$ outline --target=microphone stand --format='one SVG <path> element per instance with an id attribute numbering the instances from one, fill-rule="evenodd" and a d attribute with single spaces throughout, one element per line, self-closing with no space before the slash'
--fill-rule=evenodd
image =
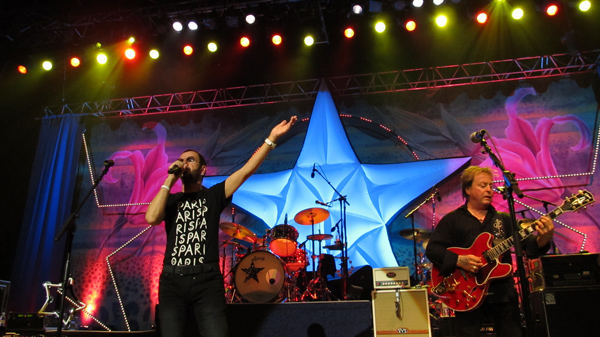
<path id="1" fill-rule="evenodd" d="M 435 201 L 434 197 L 435 197 L 437 192 L 434 192 L 420 204 L 418 205 L 405 216 L 405 218 L 411 217 L 411 226 L 413 237 L 414 262 L 415 270 L 415 274 L 417 281 L 421 284 L 423 280 L 421 273 L 419 269 L 420 268 L 418 260 L 418 253 L 416 236 L 414 218 L 414 213 L 424 205 L 430 200 L 433 200 L 433 207 L 435 207 Z"/>
<path id="2" fill-rule="evenodd" d="M 494 163 L 502 172 L 504 179 L 504 196 L 508 203 L 513 232 L 515 252 L 518 272 L 521 300 L 523 310 L 526 324 L 526 335 L 530 337 L 534 337 L 534 321 L 531 314 L 529 296 L 529 285 L 527 282 L 526 272 L 524 267 L 522 245 L 516 218 L 514 194 L 521 198 L 524 196 L 518 185 L 513 173 L 505 169 L 503 164 L 487 144 L 484 138 L 480 142 L 484 150 L 490 157 Z"/>
<path id="3" fill-rule="evenodd" d="M 60 293 L 59 312 L 59 320 L 60 322 L 57 327 L 56 337 L 61 337 L 63 325 L 63 318 L 65 311 L 65 299 L 68 288 L 73 292 L 72 286 L 69 281 L 72 245 L 76 229 L 75 218 L 79 217 L 79 212 L 87 200 L 103 178 L 108 172 L 109 168 L 114 165 L 114 161 L 110 160 L 105 160 L 104 165 L 105 167 L 100 176 L 95 181 L 93 185 L 75 210 L 64 223 L 59 233 L 55 237 L 55 242 L 59 241 L 66 232 L 67 234 L 64 263 L 63 266 L 62 293 Z"/>
<path id="4" fill-rule="evenodd" d="M 346 196 L 341 195 L 331 183 L 320 171 L 315 169 L 314 171 L 318 173 L 327 183 L 334 191 L 339 197 L 329 202 L 339 201 L 340 206 L 341 222 L 341 226 L 337 227 L 342 241 L 341 259 L 342 261 L 341 267 L 342 267 L 341 279 L 342 283 L 342 299 L 347 300 L 348 267 L 347 242 L 347 234 L 346 211 L 346 206 L 350 205 L 347 200 Z"/>

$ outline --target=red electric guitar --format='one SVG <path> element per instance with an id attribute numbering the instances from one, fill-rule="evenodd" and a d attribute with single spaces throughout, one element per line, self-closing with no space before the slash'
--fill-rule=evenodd
<path id="1" fill-rule="evenodd" d="M 438 269 L 433 265 L 431 273 L 431 292 L 438 297 L 447 306 L 456 311 L 471 311 L 480 306 L 489 289 L 489 281 L 495 279 L 502 278 L 512 275 L 512 264 L 498 262 L 502 255 L 515 245 L 513 236 L 492 247 L 493 235 L 487 232 L 479 235 L 469 248 L 450 247 L 449 250 L 459 255 L 475 255 L 480 257 L 484 263 L 479 272 L 475 274 L 458 267 L 450 276 L 441 276 Z M 573 212 L 595 201 L 593 195 L 589 192 L 584 190 L 569 198 L 559 207 L 547 214 L 552 219 L 567 211 Z M 522 240 L 534 234 L 537 221 L 518 232 Z"/>

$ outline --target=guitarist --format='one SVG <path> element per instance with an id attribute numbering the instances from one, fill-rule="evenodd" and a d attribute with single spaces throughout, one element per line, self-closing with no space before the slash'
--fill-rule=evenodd
<path id="1" fill-rule="evenodd" d="M 466 169 L 461 176 L 462 195 L 466 200 L 465 204 L 444 216 L 440 221 L 433 232 L 426 249 L 426 255 L 443 276 L 452 274 L 458 267 L 469 273 L 477 273 L 484 264 L 481 255 L 460 255 L 447 249 L 453 247 L 470 248 L 480 233 L 487 232 L 494 235 L 494 241 L 501 241 L 511 236 L 513 232 L 509 213 L 497 212 L 492 205 L 493 187 L 493 172 L 488 168 L 473 166 Z M 456 336 L 465 337 L 479 337 L 482 324 L 486 318 L 492 320 L 496 337 L 515 337 L 522 336 L 521 321 L 517 294 L 512 275 L 503 278 L 498 278 L 490 281 L 488 295 L 482 300 L 482 304 L 471 310 L 455 312 Z M 522 241 L 523 252 L 530 257 L 536 257 L 545 253 L 549 248 L 554 229 L 554 225 L 549 217 L 545 216 L 538 220 L 537 235 L 533 235 Z M 505 252 L 500 262 L 512 264 L 511 254 Z"/>

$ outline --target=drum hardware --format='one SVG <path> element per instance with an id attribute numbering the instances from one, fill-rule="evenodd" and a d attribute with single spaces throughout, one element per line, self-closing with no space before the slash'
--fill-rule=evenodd
<path id="1" fill-rule="evenodd" d="M 336 239 L 334 245 L 328 245 L 323 247 L 330 250 L 342 250 L 344 246 L 342 243 L 340 239 Z"/>
<path id="2" fill-rule="evenodd" d="M 333 256 L 328 254 L 320 254 L 319 256 L 315 256 L 319 259 L 317 270 L 317 277 L 312 279 L 308 284 L 302 296 L 302 302 L 310 299 L 314 300 L 331 301 L 332 299 L 339 300 L 328 288 L 326 282 L 325 275 L 329 274 L 333 275 L 335 272 L 335 265 L 333 262 Z M 333 264 L 333 272 L 330 270 Z M 313 260 L 316 258 L 313 255 Z"/>
<path id="3" fill-rule="evenodd" d="M 309 208 L 304 210 L 297 213 L 294 219 L 298 224 L 303 225 L 310 225 L 312 232 L 312 236 L 315 236 L 314 225 L 320 223 L 328 219 L 330 214 L 327 210 L 320 208 Z M 315 253 L 315 241 L 317 240 L 312 240 L 312 252 Z M 313 254 L 312 257 L 313 267 L 315 264 L 315 258 Z M 313 279 L 317 276 L 313 268 Z M 319 251 L 321 248 L 319 245 Z"/>

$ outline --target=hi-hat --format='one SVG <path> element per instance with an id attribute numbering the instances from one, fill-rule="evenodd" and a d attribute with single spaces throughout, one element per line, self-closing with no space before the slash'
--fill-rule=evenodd
<path id="1" fill-rule="evenodd" d="M 329 211 L 321 208 L 310 208 L 299 212 L 294 218 L 297 223 L 301 225 L 311 225 L 319 223 L 325 221 L 329 216 Z"/>
<path id="2" fill-rule="evenodd" d="M 329 234 L 315 234 L 313 235 L 308 235 L 307 238 L 309 240 L 317 241 L 328 240 L 333 238 L 333 236 Z"/>
<path id="3" fill-rule="evenodd" d="M 243 226 L 235 223 L 229 222 L 219 223 L 219 228 L 226 234 L 234 238 L 243 240 L 248 242 L 255 243 L 259 240 L 254 232 Z"/>
<path id="4" fill-rule="evenodd" d="M 331 250 L 343 250 L 344 245 L 340 242 L 342 241 L 336 241 L 334 245 L 332 245 L 324 246 L 324 248 Z"/>
<path id="5" fill-rule="evenodd" d="M 431 231 L 424 229 L 419 228 L 415 228 L 413 232 L 413 230 L 409 228 L 410 229 L 404 229 L 400 231 L 400 235 L 405 239 L 421 241 L 429 239 L 432 233 Z"/>

